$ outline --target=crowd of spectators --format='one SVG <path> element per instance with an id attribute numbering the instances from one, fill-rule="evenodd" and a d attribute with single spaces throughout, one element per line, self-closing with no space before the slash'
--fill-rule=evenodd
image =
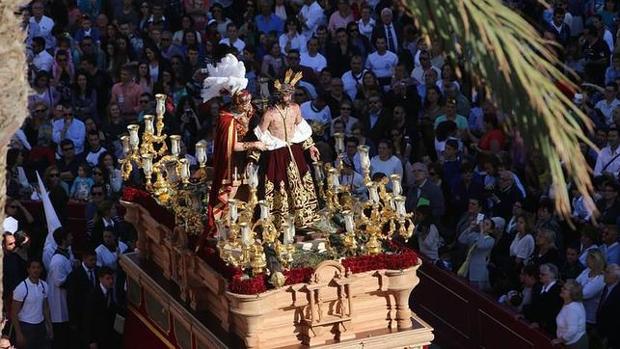
<path id="1" fill-rule="evenodd" d="M 4 301 L 11 311 L 13 339 L 24 348 L 115 347 L 114 314 L 123 309 L 124 283 L 117 256 L 134 249 L 135 234 L 116 212 L 123 184 L 118 159 L 123 157 L 120 139 L 129 123 L 142 123 L 145 115 L 154 113 L 155 94 L 166 94 L 165 133 L 182 135 L 182 154 L 195 166 L 194 143 L 206 139 L 211 159 L 214 120 L 227 99 L 201 100 L 200 92 L 207 65 L 232 52 L 245 64 L 249 91 L 258 98 L 265 83 L 281 77 L 288 68 L 304 74 L 293 96 L 305 119 L 311 122 L 323 162 L 335 161 L 333 133 L 341 132 L 347 135 L 341 182 L 359 197 L 365 198 L 358 145 L 370 146 L 372 179 L 398 174 L 403 178 L 407 210 L 416 212 L 416 231 L 410 243 L 432 262 L 469 280 L 473 286 L 491 294 L 568 347 L 620 348 L 617 323 L 620 312 L 619 176 L 620 168 L 620 47 L 618 43 L 620 4 L 618 0 L 554 0 L 547 9 L 534 0 L 504 0 L 539 29 L 540 35 L 560 43 L 554 49 L 577 84 L 587 86 L 570 97 L 596 126 L 588 135 L 599 151 L 582 144 L 582 150 L 593 169 L 595 213 L 571 183 L 566 183 L 572 199 L 572 224 L 556 214 L 550 173 L 540 152 L 525 144 L 519 133 L 506 127 L 512 111 L 498 109 L 494 96 L 480 92 L 472 83 L 477 80 L 461 69 L 466 60 L 477 59 L 447 51 L 438 38 L 424 36 L 399 0 L 272 0 L 246 1 L 219 0 L 149 1 L 127 0 L 36 0 L 22 9 L 32 93 L 28 102 L 30 114 L 14 138 L 7 156 L 7 200 L 4 241 Z M 47 228 L 21 203 L 38 200 L 36 172 L 41 174 L 61 223 L 67 223 L 69 204 L 82 203 L 86 224 L 80 232 L 59 228 L 46 242 Z M 86 237 L 80 251 L 72 251 L 72 235 Z"/>

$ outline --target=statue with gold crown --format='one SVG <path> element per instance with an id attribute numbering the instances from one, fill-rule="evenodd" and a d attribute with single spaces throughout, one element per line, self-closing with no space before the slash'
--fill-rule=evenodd
<path id="1" fill-rule="evenodd" d="M 312 130 L 309 124 L 302 118 L 299 106 L 291 100 L 297 83 L 302 77 L 301 72 L 295 74 L 289 69 L 285 74 L 284 81 L 274 81 L 275 94 L 273 102 L 266 110 L 259 124 L 254 130 L 254 134 L 265 146 L 265 151 L 262 152 L 259 165 L 263 191 L 262 196 L 269 206 L 274 225 L 278 228 L 291 217 L 298 228 L 308 227 L 315 219 L 318 208 L 317 197 L 309 165 L 306 160 L 306 154 L 314 161 L 318 161 L 320 155 L 312 140 Z"/>

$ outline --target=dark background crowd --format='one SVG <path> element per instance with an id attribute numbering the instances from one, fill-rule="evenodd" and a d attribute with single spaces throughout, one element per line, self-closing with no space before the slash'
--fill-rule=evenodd
<path id="1" fill-rule="evenodd" d="M 226 53 L 234 53 L 245 65 L 249 91 L 257 98 L 289 69 L 304 73 L 293 97 L 312 126 L 323 162 L 335 161 L 333 133 L 344 132 L 346 149 L 340 182 L 361 198 L 366 198 L 357 146 L 370 146 L 373 180 L 396 174 L 402 176 L 408 210 L 416 212 L 416 232 L 410 243 L 432 262 L 468 279 L 472 285 L 492 295 L 568 347 L 620 348 L 618 325 L 620 310 L 619 180 L 620 164 L 620 48 L 618 44 L 620 0 L 554 0 L 547 9 L 533 0 L 503 1 L 528 19 L 543 36 L 558 43 L 553 49 L 582 89 L 570 97 L 596 126 L 588 136 L 600 149 L 581 148 L 593 171 L 595 213 L 572 183 L 565 183 L 572 200 L 572 224 L 556 214 L 550 173 L 540 152 L 525 144 L 519 133 L 506 127 L 511 111 L 498 109 L 495 98 L 473 87 L 474 78 L 459 68 L 471 58 L 447 51 L 438 38 L 423 36 L 400 0 L 265 0 L 257 1 L 205 0 L 138 1 L 134 0 L 50 0 L 33 2 L 22 9 L 32 93 L 28 103 L 30 114 L 14 137 L 7 158 L 7 199 L 4 241 L 4 303 L 11 319 L 4 332 L 24 348 L 47 348 L 53 331 L 53 348 L 118 348 L 114 314 L 123 313 L 124 283 L 117 256 L 134 249 L 135 233 L 116 210 L 123 185 L 118 159 L 123 157 L 120 139 L 129 123 L 142 123 L 145 114 L 154 114 L 155 94 L 166 94 L 165 133 L 183 137 L 182 155 L 195 167 L 194 144 L 204 138 L 211 159 L 213 134 L 219 111 L 228 99 L 216 99 L 203 103 L 200 97 L 205 65 L 215 63 Z M 36 170 L 41 174 L 61 223 L 47 242 L 45 222 L 27 207 L 41 198 L 36 189 Z M 87 223 L 77 232 L 65 228 L 71 210 L 78 210 Z M 80 251 L 70 246 L 79 239 Z"/>

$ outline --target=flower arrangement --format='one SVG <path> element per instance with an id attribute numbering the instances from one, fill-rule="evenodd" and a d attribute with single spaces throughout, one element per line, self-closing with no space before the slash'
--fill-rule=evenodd
<path id="1" fill-rule="evenodd" d="M 399 270 L 408 268 L 418 264 L 418 257 L 416 253 L 403 244 L 395 240 L 386 241 L 383 247 L 384 253 L 376 255 L 368 255 L 354 256 L 342 259 L 341 264 L 352 273 L 360 273 L 369 271 L 385 269 L 392 270 Z M 264 292 L 273 287 L 268 281 L 268 276 L 263 273 L 251 276 L 241 268 L 226 264 L 219 256 L 218 252 L 212 247 L 208 247 L 199 251 L 199 256 L 211 267 L 221 275 L 228 280 L 228 290 L 234 293 L 248 295 L 258 294 Z M 174 216 L 171 211 L 157 203 L 148 192 L 136 188 L 125 187 L 121 196 L 123 200 L 140 204 L 163 224 L 171 229 L 175 226 Z M 306 252 L 307 256 L 298 259 L 299 261 L 303 260 L 307 263 L 296 263 L 294 267 L 282 272 L 286 278 L 285 285 L 309 282 L 316 265 L 326 258 L 325 256 Z M 303 251 L 296 253 L 304 255 Z"/>

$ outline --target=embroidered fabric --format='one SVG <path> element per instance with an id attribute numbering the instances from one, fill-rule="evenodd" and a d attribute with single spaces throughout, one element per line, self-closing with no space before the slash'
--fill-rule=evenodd
<path id="1" fill-rule="evenodd" d="M 262 131 L 258 126 L 253 130 L 256 137 L 266 145 L 266 149 L 270 151 L 285 147 L 287 146 L 287 142 L 272 135 L 269 130 Z M 294 144 L 303 142 L 312 136 L 312 130 L 310 126 L 306 121 L 302 119 L 300 123 L 296 125 L 294 133 L 291 139 L 288 143 L 290 144 Z"/>

